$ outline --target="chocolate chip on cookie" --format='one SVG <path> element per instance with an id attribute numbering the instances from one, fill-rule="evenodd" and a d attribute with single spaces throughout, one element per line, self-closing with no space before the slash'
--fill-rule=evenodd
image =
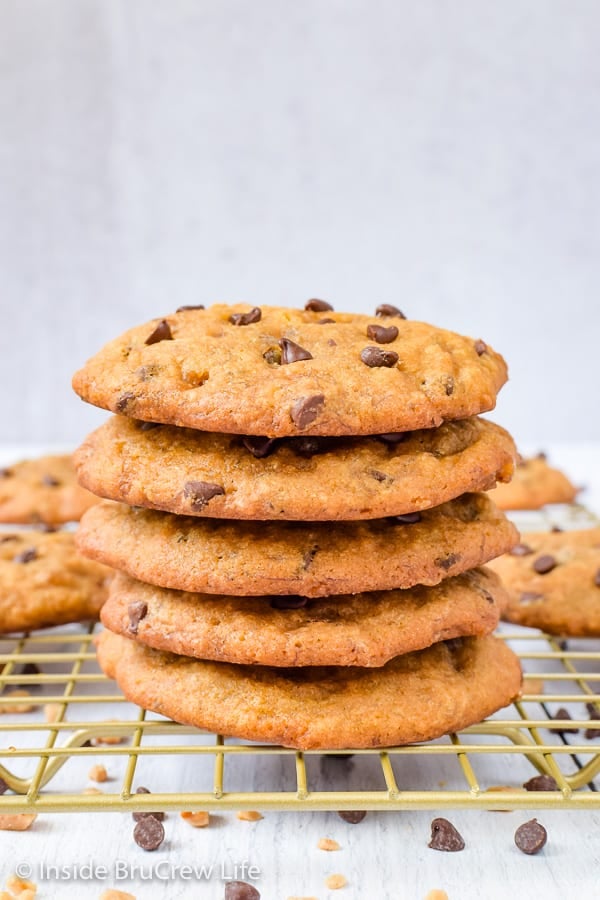
<path id="1" fill-rule="evenodd" d="M 167 320 L 163 319 L 156 327 L 152 333 L 146 338 L 145 343 L 147 345 L 151 345 L 166 340 L 173 340 L 173 337 L 170 326 Z"/>
<path id="2" fill-rule="evenodd" d="M 368 338 L 375 341 L 379 344 L 387 344 L 393 342 L 398 337 L 399 331 L 397 327 L 395 326 L 386 327 L 372 324 L 368 324 L 366 332 Z"/>
<path id="3" fill-rule="evenodd" d="M 510 554 L 514 556 L 520 557 L 533 554 L 534 553 L 533 549 L 524 543 L 520 543 L 510 550 Z"/>
<path id="4" fill-rule="evenodd" d="M 128 604 L 129 629 L 133 634 L 137 634 L 140 622 L 146 617 L 148 610 L 147 604 L 143 601 L 133 601 Z"/>
<path id="5" fill-rule="evenodd" d="M 421 521 L 422 517 L 421 513 L 417 511 L 413 512 L 392 517 L 392 522 L 399 524 L 415 524 Z"/>
<path id="6" fill-rule="evenodd" d="M 319 312 L 333 311 L 333 306 L 327 302 L 322 300 L 313 298 L 306 302 L 304 309 L 308 311 Z"/>
<path id="7" fill-rule="evenodd" d="M 205 310 L 205 307 L 202 303 L 197 305 L 182 305 L 176 309 L 176 313 L 187 311 L 196 310 Z"/>
<path id="8" fill-rule="evenodd" d="M 533 568 L 535 572 L 541 575 L 549 573 L 557 566 L 557 562 L 555 558 L 548 554 L 544 554 L 536 559 L 533 564 Z"/>
<path id="9" fill-rule="evenodd" d="M 325 397 L 322 393 L 312 396 L 301 398 L 293 405 L 290 411 L 290 415 L 293 422 L 300 429 L 307 427 L 317 419 L 325 404 Z"/>
<path id="10" fill-rule="evenodd" d="M 396 307 L 392 305 L 388 304 L 380 304 L 376 309 L 376 315 L 380 317 L 397 317 L 402 319 L 406 319 L 406 316 Z"/>
<path id="11" fill-rule="evenodd" d="M 207 505 L 210 500 L 217 496 L 225 495 L 225 489 L 220 485 L 208 482 L 196 481 L 190 481 L 185 484 L 183 493 L 185 498 L 190 500 L 190 505 L 193 510 L 201 510 Z"/>
<path id="12" fill-rule="evenodd" d="M 262 317 L 262 312 L 260 308 L 254 307 L 249 312 L 233 314 L 229 317 L 229 322 L 237 326 L 246 326 L 260 321 Z"/>
<path id="13" fill-rule="evenodd" d="M 306 606 L 308 602 L 308 598 L 299 596 L 285 595 L 274 597 L 270 600 L 270 606 L 274 609 L 282 610 L 289 609 L 298 609 Z"/>
<path id="14" fill-rule="evenodd" d="M 487 351 L 487 346 L 484 341 L 479 339 L 475 342 L 474 347 L 476 352 L 478 356 L 480 356 Z"/>
<path id="15" fill-rule="evenodd" d="M 370 346 L 363 349 L 359 355 L 364 364 L 371 368 L 380 367 L 386 367 L 390 368 L 396 365 L 399 359 L 399 355 L 393 351 L 384 351 L 378 347 Z"/>
<path id="16" fill-rule="evenodd" d="M 255 458 L 260 459 L 264 458 L 271 454 L 275 447 L 278 440 L 265 437 L 257 436 L 245 436 L 241 439 L 244 446 Z"/>
<path id="17" fill-rule="evenodd" d="M 13 559 L 14 563 L 26 564 L 35 560 L 38 558 L 38 553 L 36 547 L 32 547 L 24 550 L 15 556 Z"/>
<path id="18" fill-rule="evenodd" d="M 281 364 L 284 365 L 306 360 L 314 359 L 311 353 L 296 343 L 286 338 L 282 338 L 279 342 L 281 350 Z"/>

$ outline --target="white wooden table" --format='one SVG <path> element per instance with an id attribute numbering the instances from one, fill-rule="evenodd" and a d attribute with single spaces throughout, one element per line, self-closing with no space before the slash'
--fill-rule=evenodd
<path id="1" fill-rule="evenodd" d="M 213 816 L 211 828 L 194 830 L 172 812 L 165 820 L 166 841 L 156 853 L 145 853 L 133 843 L 131 817 L 118 814 L 49 814 L 40 816 L 30 831 L 19 833 L 0 831 L 0 881 L 17 869 L 29 866 L 40 898 L 95 898 L 110 886 L 129 891 L 139 898 L 202 898 L 222 900 L 226 876 L 232 876 L 236 864 L 242 880 L 250 880 L 242 864 L 253 865 L 261 874 L 255 882 L 263 900 L 285 900 L 290 897 L 353 900 L 423 900 L 432 888 L 444 889 L 451 900 L 501 900 L 538 896 L 547 900 L 562 898 L 584 900 L 598 895 L 597 874 L 600 861 L 600 806 L 597 811 L 552 810 L 540 812 L 518 811 L 503 813 L 474 810 L 444 811 L 465 838 L 466 849 L 459 853 L 440 853 L 427 848 L 434 811 L 369 813 L 362 823 L 353 826 L 341 820 L 335 812 L 287 813 L 267 812 L 259 822 L 240 822 L 233 811 Z M 582 500 L 600 513 L 599 446 L 566 446 L 546 448 L 576 482 L 589 486 Z M 537 815 L 550 835 L 545 849 L 535 857 L 524 856 L 514 845 L 513 836 L 517 825 Z M 168 758 L 147 760 L 138 782 L 151 788 L 176 774 L 167 770 L 179 762 Z M 90 760 L 70 760 L 60 776 L 76 790 L 86 787 Z M 344 765 L 350 777 L 358 777 L 361 760 L 321 764 L 320 778 L 326 788 Z M 266 773 L 262 764 L 253 770 L 241 771 L 239 777 L 259 790 Z M 342 872 L 349 884 L 339 892 L 325 888 L 326 876 Z M 0 455 L 0 465 L 39 448 L 5 448 Z M 316 848 L 319 838 L 333 837 L 342 847 L 330 854 Z M 185 866 L 204 867 L 204 878 L 186 877 Z M 89 881 L 85 864 L 108 869 Z M 66 867 L 60 879 L 45 874 L 50 866 Z M 525 776 L 535 774 L 519 756 L 510 765 L 525 767 Z M 431 773 L 434 779 L 447 777 L 442 763 L 439 773 Z M 72 881 L 75 866 L 83 867 L 78 881 Z M 118 760 L 109 775 L 122 774 Z M 498 784 L 506 780 L 506 770 L 498 772 Z M 170 866 L 179 867 L 171 878 Z"/>

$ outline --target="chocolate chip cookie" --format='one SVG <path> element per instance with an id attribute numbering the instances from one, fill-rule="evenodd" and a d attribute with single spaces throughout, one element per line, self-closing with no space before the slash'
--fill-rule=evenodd
<path id="1" fill-rule="evenodd" d="M 381 668 L 334 667 L 276 668 L 201 661 L 154 650 L 105 630 L 96 641 L 100 665 L 108 676 L 115 679 L 128 700 L 180 722 L 221 734 L 305 750 L 381 747 L 425 741 L 477 722 L 511 702 L 520 690 L 521 672 L 518 659 L 502 641 L 492 636 L 440 642 L 425 650 L 396 657 Z"/>
<path id="2" fill-rule="evenodd" d="M 277 440 L 226 435 L 162 425 L 148 428 L 148 424 L 115 416 L 88 437 L 74 456 L 81 483 L 96 494 L 126 503 L 187 515 L 237 519 L 300 520 L 355 520 L 410 513 L 438 505 L 468 491 L 487 489 L 498 480 L 510 479 L 517 451 L 508 433 L 498 426 L 477 417 L 443 424 L 437 429 L 361 438 L 296 437 Z"/>
<path id="3" fill-rule="evenodd" d="M 97 502 L 97 498 L 78 484 L 71 454 L 46 456 L 21 461 L 0 469 L 0 522 L 11 524 L 33 524 L 38 523 L 53 525 L 79 520 L 85 511 Z"/>
<path id="4" fill-rule="evenodd" d="M 511 481 L 506 484 L 501 484 L 494 490 L 490 492 L 493 499 L 499 508 L 507 510 L 536 510 L 547 504 L 570 503 L 575 501 L 578 491 L 564 473 L 548 464 L 545 454 L 542 453 L 535 457 L 522 459 L 518 462 Z"/>
<path id="5" fill-rule="evenodd" d="M 300 594 L 307 597 L 411 587 L 415 584 L 435 585 L 445 578 L 483 564 L 514 546 L 518 539 L 517 530 L 484 494 L 469 494 L 428 511 L 379 520 L 331 523 L 257 522 L 197 519 L 109 503 L 98 504 L 83 517 L 77 536 L 78 547 L 87 555 L 148 583 L 180 590 L 233 595 Z"/>
<path id="6" fill-rule="evenodd" d="M 511 622 L 541 629 L 551 634 L 573 636 L 600 636 L 600 528 L 556 533 L 527 533 L 513 551 L 494 561 L 491 566 L 500 576 L 508 591 L 510 599 L 508 607 L 501 612 L 503 618 Z"/>
<path id="7" fill-rule="evenodd" d="M 115 576 L 101 614 L 103 624 L 112 631 L 154 648 L 196 658 L 234 663 L 280 667 L 299 666 L 381 666 L 396 656 L 424 648 L 445 639 L 490 634 L 498 623 L 500 606 L 508 601 L 498 578 L 486 570 L 476 569 L 432 587 L 417 586 L 407 590 L 364 593 L 313 599 L 298 596 L 236 597 L 190 593 L 163 589 L 133 579 L 121 573 Z"/>
<path id="8" fill-rule="evenodd" d="M 372 316 L 308 309 L 299 310 L 276 307 L 239 305 L 181 310 L 132 329 L 103 347 L 74 377 L 73 385 L 84 401 L 135 418 L 210 431 L 279 437 L 302 435 L 364 435 L 435 427 L 444 421 L 468 417 L 493 408 L 497 393 L 508 377 L 505 361 L 482 340 L 475 340 L 419 322 L 407 321 L 389 307 Z"/>
<path id="9" fill-rule="evenodd" d="M 82 557 L 75 547 L 73 534 L 65 531 L 48 533 L 22 530 L 14 533 L 0 532 L 0 633 L 28 630 L 74 622 L 97 619 L 100 608 L 107 595 L 108 582 L 113 572 L 107 567 Z"/>

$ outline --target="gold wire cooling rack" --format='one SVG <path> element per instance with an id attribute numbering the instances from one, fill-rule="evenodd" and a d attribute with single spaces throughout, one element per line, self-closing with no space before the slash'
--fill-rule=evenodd
<path id="1" fill-rule="evenodd" d="M 93 647 L 94 628 L 71 627 L 0 641 L 0 775 L 5 791 L 0 798 L 0 813 L 221 809 L 342 810 L 385 810 L 467 808 L 503 809 L 526 808 L 600 808 L 600 794 L 594 781 L 600 772 L 600 737 L 587 734 L 600 716 L 600 642 L 577 640 L 565 642 L 529 629 L 503 628 L 501 635 L 519 655 L 526 677 L 524 693 L 516 702 L 481 724 L 426 744 L 345 753 L 320 751 L 304 752 L 228 739 L 175 723 L 130 704 L 98 668 Z M 535 528 L 560 524 L 576 528 L 596 523 L 579 508 L 532 520 Z M 99 793 L 83 793 L 90 764 L 101 762 L 112 776 Z M 534 792 L 522 790 L 522 783 L 538 773 L 552 775 L 558 789 Z M 552 718 L 561 707 L 569 711 L 573 721 Z M 152 794 L 135 794 L 135 787 L 150 783 Z M 36 708 L 17 713 L 24 705 Z M 530 522 L 518 522 L 526 530 Z"/>

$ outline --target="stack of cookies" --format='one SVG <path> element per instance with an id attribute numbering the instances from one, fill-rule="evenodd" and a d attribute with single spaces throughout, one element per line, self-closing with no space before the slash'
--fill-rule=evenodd
<path id="1" fill-rule="evenodd" d="M 427 740 L 478 721 L 510 702 L 520 689 L 520 663 L 503 642 L 491 636 L 507 598 L 497 577 L 479 566 L 516 545 L 517 532 L 483 492 L 511 477 L 516 452 L 509 434 L 476 415 L 491 408 L 506 377 L 505 362 L 484 343 L 406 319 L 396 307 L 380 306 L 374 316 L 335 313 L 324 301 L 311 300 L 303 310 L 243 306 L 183 307 L 171 316 L 134 328 L 105 347 L 76 374 L 73 385 L 82 398 L 118 414 L 89 436 L 74 457 L 82 486 L 109 500 L 86 512 L 77 539 L 83 553 L 118 570 L 101 616 L 107 629 L 97 641 L 100 664 L 132 701 L 179 721 L 228 735 L 304 749 L 378 747 Z"/>

